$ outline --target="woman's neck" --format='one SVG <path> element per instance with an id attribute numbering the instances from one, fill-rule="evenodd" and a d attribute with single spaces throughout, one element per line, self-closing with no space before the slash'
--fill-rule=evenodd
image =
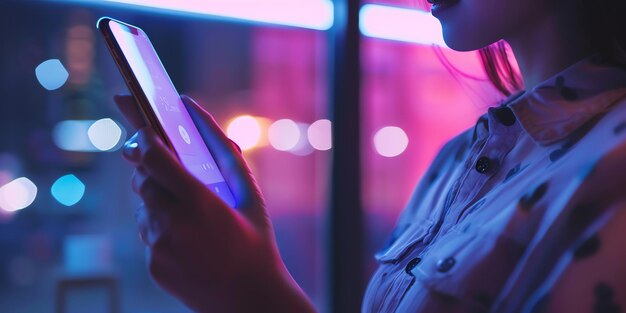
<path id="1" fill-rule="evenodd" d="M 517 33 L 505 39 L 511 46 L 515 55 L 527 90 L 530 90 L 549 78 L 576 62 L 592 54 L 594 51 L 591 45 L 585 38 L 585 34 L 574 12 L 557 11 L 558 13 L 533 22 L 529 25 L 523 25 Z"/>

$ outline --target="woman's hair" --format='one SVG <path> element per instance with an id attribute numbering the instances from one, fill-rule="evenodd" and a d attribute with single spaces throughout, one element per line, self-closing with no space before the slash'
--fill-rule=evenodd
<path id="1" fill-rule="evenodd" d="M 508 53 L 507 44 L 503 41 L 498 41 L 498 42 L 479 50 L 480 59 L 488 78 L 496 89 L 506 96 L 509 96 L 514 93 L 523 89 L 523 82 L 520 74 L 512 65 Z"/>
<path id="2" fill-rule="evenodd" d="M 581 18 L 584 31 L 583 38 L 587 40 L 603 59 L 601 62 L 626 68 L 626 0 L 578 0 L 579 12 L 583 12 Z M 479 50 L 480 58 L 487 76 L 497 90 L 507 96 L 523 89 L 523 83 L 519 73 L 512 67 L 507 50 L 507 46 L 502 40 Z"/>

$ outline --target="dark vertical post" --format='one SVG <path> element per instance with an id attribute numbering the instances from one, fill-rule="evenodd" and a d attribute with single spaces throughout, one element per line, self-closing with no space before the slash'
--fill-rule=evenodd
<path id="1" fill-rule="evenodd" d="M 335 23 L 330 33 L 331 67 L 329 81 L 331 119 L 333 120 L 333 133 L 331 203 L 329 215 L 329 313 L 344 313 L 359 312 L 364 290 L 363 229 L 363 216 L 361 203 L 360 118 L 360 41 L 359 20 L 360 0 L 334 0 L 335 10 Z"/>

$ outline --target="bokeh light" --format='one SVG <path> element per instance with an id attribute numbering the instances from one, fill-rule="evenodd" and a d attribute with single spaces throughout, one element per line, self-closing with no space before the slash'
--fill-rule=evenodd
<path id="1" fill-rule="evenodd" d="M 79 202 L 82 198 L 85 192 L 85 186 L 83 182 L 74 175 L 68 174 L 57 179 L 53 184 L 51 188 L 51 193 L 54 198 L 60 203 L 66 206 L 70 206 L 74 205 Z"/>
<path id="2" fill-rule="evenodd" d="M 92 144 L 88 134 L 89 129 L 94 122 L 93 120 L 66 120 L 58 123 L 54 128 L 52 132 L 53 140 L 56 146 L 65 151 L 73 151 L 90 152 L 101 151 Z"/>
<path id="3" fill-rule="evenodd" d="M 409 140 L 407 135 L 401 128 L 393 126 L 384 127 L 377 131 L 374 137 L 374 146 L 377 152 L 381 155 L 387 157 L 393 157 L 397 156 L 401 154 L 405 151 L 408 146 Z"/>
<path id="4" fill-rule="evenodd" d="M 37 78 L 39 82 L 45 89 L 50 90 L 55 90 L 63 86 L 67 80 L 69 76 L 68 72 L 63 65 L 58 59 L 51 59 L 41 63 L 41 64 L 36 67 L 35 72 Z"/>
<path id="5" fill-rule="evenodd" d="M 58 123 L 54 128 L 52 132 L 53 140 L 56 146 L 65 151 L 89 152 L 113 151 L 118 149 L 122 146 L 126 133 L 125 129 L 115 121 L 109 118 L 97 120 L 65 120 Z"/>
<path id="6" fill-rule="evenodd" d="M 121 126 L 113 120 L 109 118 L 106 118 L 95 121 L 88 129 L 87 134 L 92 145 L 101 151 L 110 151 L 121 146 L 122 136 L 124 132 Z"/>
<path id="7" fill-rule="evenodd" d="M 4 170 L 0 170 L 0 186 L 2 186 L 11 181 L 15 178 L 14 177 L 10 171 Z M 0 223 L 5 222 L 3 221 L 8 220 L 13 217 L 13 212 L 10 212 L 3 210 L 1 204 L 0 206 Z M 0 166 L 4 165 L 3 163 L 2 165 L 2 160 L 0 157 Z"/>
<path id="8" fill-rule="evenodd" d="M 226 132 L 228 137 L 232 140 L 243 150 L 248 150 L 257 146 L 261 137 L 261 126 L 259 122 L 256 118 L 249 115 L 245 115 L 234 118 L 229 124 Z"/>
<path id="9" fill-rule="evenodd" d="M 66 34 L 65 47 L 66 56 L 65 61 L 70 76 L 68 80 L 71 85 L 76 86 L 81 86 L 87 84 L 93 75 L 95 51 L 96 46 L 95 41 L 95 29 L 90 25 L 79 24 L 69 27 Z"/>
<path id="10" fill-rule="evenodd" d="M 0 208 L 5 211 L 10 212 L 14 212 L 25 208 L 31 205 L 34 201 L 37 195 L 37 187 L 32 181 L 25 177 L 21 177 L 10 182 L 0 188 Z"/>
<path id="11" fill-rule="evenodd" d="M 0 171 L 0 186 L 12 180 L 13 176 L 12 175 L 9 171 L 1 170 Z"/>
<path id="12" fill-rule="evenodd" d="M 330 120 L 322 119 L 315 122 L 309 126 L 307 132 L 310 145 L 317 150 L 323 151 L 328 150 L 332 148 L 332 124 Z"/>
<path id="13" fill-rule="evenodd" d="M 300 139 L 301 133 L 300 129 L 297 123 L 292 120 L 288 119 L 283 119 L 273 122 L 268 131 L 268 138 L 271 145 L 276 149 L 280 151 L 288 151 L 296 147 Z"/>
<path id="14" fill-rule="evenodd" d="M 304 123 L 296 123 L 299 129 L 300 136 L 296 144 L 293 148 L 288 151 L 294 155 L 303 156 L 308 155 L 314 152 L 315 150 L 311 144 L 307 135 L 308 130 L 311 125 Z"/>

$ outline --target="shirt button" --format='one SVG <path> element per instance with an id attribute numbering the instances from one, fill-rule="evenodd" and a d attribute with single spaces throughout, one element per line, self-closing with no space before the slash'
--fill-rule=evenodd
<path id="1" fill-rule="evenodd" d="M 449 271 L 456 264 L 456 260 L 452 257 L 448 257 L 448 258 L 440 260 L 437 263 L 437 270 L 442 273 L 445 273 Z"/>
<path id="2" fill-rule="evenodd" d="M 482 156 L 484 157 L 479 158 L 476 164 L 476 170 L 480 173 L 486 173 L 490 169 L 492 165 L 492 161 L 487 157 Z"/>
<path id="3" fill-rule="evenodd" d="M 406 265 L 405 270 L 409 275 L 412 275 L 412 273 L 411 271 L 421 262 L 421 258 L 418 257 L 413 259 Z"/>

